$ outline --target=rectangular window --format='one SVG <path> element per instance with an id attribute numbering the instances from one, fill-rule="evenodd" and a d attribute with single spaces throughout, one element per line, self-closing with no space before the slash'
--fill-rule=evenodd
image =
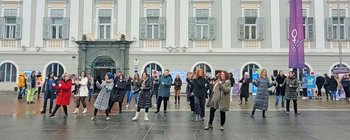
<path id="1" fill-rule="evenodd" d="M 16 18 L 14 17 L 5 17 L 5 38 L 8 39 L 14 39 L 16 35 Z"/>
<path id="2" fill-rule="evenodd" d="M 62 39 L 63 25 L 63 18 L 52 18 L 51 25 L 52 35 L 52 39 Z"/>
<path id="3" fill-rule="evenodd" d="M 99 20 L 99 27 L 100 39 L 111 39 L 111 17 L 100 17 Z"/>
<path id="4" fill-rule="evenodd" d="M 250 39 L 252 40 L 256 39 L 256 21 L 257 17 L 245 17 L 245 39 L 249 40 Z"/>
<path id="5" fill-rule="evenodd" d="M 159 27 L 160 9 L 148 9 L 146 10 L 147 24 L 147 38 L 150 39 L 160 39 L 160 35 L 159 37 L 160 32 Z"/>
<path id="6" fill-rule="evenodd" d="M 209 9 L 196 9 L 196 32 L 195 37 L 198 39 L 209 39 L 209 11 L 210 13 Z"/>
<path id="7" fill-rule="evenodd" d="M 334 39 L 341 39 L 341 40 L 345 39 L 345 24 L 346 14 L 346 10 L 344 9 L 340 9 L 338 14 L 338 9 L 332 9 L 333 26 L 333 35 Z"/>

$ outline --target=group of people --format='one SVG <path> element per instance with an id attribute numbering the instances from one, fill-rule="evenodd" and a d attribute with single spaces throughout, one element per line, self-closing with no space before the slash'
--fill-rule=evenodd
<path id="1" fill-rule="evenodd" d="M 322 99 L 322 88 L 325 90 L 327 99 L 328 100 L 330 96 L 330 98 L 332 101 L 336 101 L 337 93 L 341 93 L 339 91 L 343 90 L 345 92 L 345 96 L 348 101 L 350 98 L 350 74 L 343 74 L 343 76 L 341 78 L 338 74 L 334 74 L 330 77 L 326 74 L 324 74 L 324 77 L 320 76 L 319 75 L 316 79 L 317 90 L 318 92 L 317 97 L 320 99 Z"/>

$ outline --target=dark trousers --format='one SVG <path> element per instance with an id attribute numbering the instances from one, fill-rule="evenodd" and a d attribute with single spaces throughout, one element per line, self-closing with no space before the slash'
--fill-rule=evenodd
<path id="1" fill-rule="evenodd" d="M 297 113 L 298 113 L 297 108 L 297 100 L 293 100 L 294 108 L 294 112 Z M 291 111 L 289 110 L 290 106 L 290 101 L 288 98 L 286 101 L 287 104 L 286 107 L 287 112 Z"/>
<path id="2" fill-rule="evenodd" d="M 38 99 L 40 96 L 41 91 L 42 87 L 38 87 L 37 94 Z"/>
<path id="3" fill-rule="evenodd" d="M 43 110 L 47 111 L 46 110 L 47 106 L 47 102 L 50 98 L 50 103 L 49 112 L 51 113 L 53 107 L 54 99 L 55 98 L 51 97 L 52 94 L 53 96 L 53 93 L 48 92 L 46 96 L 44 97 L 44 101 Z M 50 94 L 50 97 L 47 96 L 49 96 Z"/>
<path id="4" fill-rule="evenodd" d="M 195 109 L 195 103 L 194 96 L 190 96 L 189 99 L 191 111 L 193 111 L 194 113 Z"/>
<path id="5" fill-rule="evenodd" d="M 329 99 L 330 91 L 331 90 L 327 89 L 324 85 L 325 92 L 326 90 L 326 95 L 327 99 Z"/>
<path id="6" fill-rule="evenodd" d="M 54 110 L 52 113 L 52 115 L 56 115 L 55 114 L 60 107 L 62 105 L 57 105 L 57 103 Z M 62 106 L 64 110 L 65 115 L 68 115 L 67 111 L 68 113 L 67 105 L 63 105 Z"/>
<path id="7" fill-rule="evenodd" d="M 76 108 L 79 108 L 80 106 L 80 101 L 85 109 L 86 107 L 86 102 L 85 101 L 86 97 L 78 97 L 78 100 L 76 104 Z"/>
<path id="8" fill-rule="evenodd" d="M 110 113 L 111 112 L 115 102 L 111 100 L 109 102 L 109 108 L 107 109 Z M 123 111 L 122 110 L 122 102 L 118 102 L 119 108 L 119 112 Z"/>
<path id="9" fill-rule="evenodd" d="M 206 98 L 204 97 L 200 97 L 196 96 L 194 97 L 195 99 L 195 110 L 196 114 L 202 116 L 200 117 L 205 117 L 205 102 Z"/>
<path id="10" fill-rule="evenodd" d="M 150 112 L 149 111 L 149 108 L 144 108 L 146 113 Z M 140 112 L 141 108 L 142 107 L 137 107 L 137 112 Z"/>
<path id="11" fill-rule="evenodd" d="M 94 116 L 96 116 L 98 111 L 99 110 L 95 108 L 94 112 Z M 108 110 L 105 110 L 106 116 L 109 116 L 109 114 Z"/>
<path id="12" fill-rule="evenodd" d="M 240 100 L 242 103 L 243 99 L 244 98 L 245 98 L 245 102 L 249 101 L 248 100 L 248 98 L 246 97 L 240 96 Z"/>
<path id="13" fill-rule="evenodd" d="M 163 99 L 164 101 L 164 111 L 168 110 L 167 109 L 167 103 L 169 99 L 169 97 L 166 97 L 158 96 L 157 101 L 157 112 L 161 111 L 160 110 L 160 106 Z"/>
<path id="14" fill-rule="evenodd" d="M 212 125 L 213 123 L 214 118 L 216 109 L 212 108 L 210 108 L 210 112 L 209 125 Z M 220 111 L 221 123 L 221 125 L 222 127 L 225 123 L 226 117 L 226 112 Z"/>
<path id="15" fill-rule="evenodd" d="M 21 87 L 20 89 L 19 87 L 19 92 L 18 97 L 19 99 L 24 97 L 25 91 L 25 87 Z"/>
<path id="16" fill-rule="evenodd" d="M 320 97 L 322 96 L 322 86 L 317 86 L 318 90 L 318 92 L 317 96 Z"/>
<path id="17" fill-rule="evenodd" d="M 307 93 L 307 88 L 303 88 L 303 97 L 307 97 L 308 96 Z"/>
<path id="18" fill-rule="evenodd" d="M 343 87 L 344 89 L 345 95 L 346 93 L 346 98 L 350 98 L 350 88 L 349 90 L 350 87 Z"/>

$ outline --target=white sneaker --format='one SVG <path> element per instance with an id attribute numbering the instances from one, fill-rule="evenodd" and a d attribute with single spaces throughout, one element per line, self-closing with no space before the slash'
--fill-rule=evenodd
<path id="1" fill-rule="evenodd" d="M 83 114 L 87 113 L 87 108 L 84 108 L 83 113 Z"/>
<path id="2" fill-rule="evenodd" d="M 73 113 L 75 114 L 79 113 L 79 109 L 77 107 Z"/>
<path id="3" fill-rule="evenodd" d="M 132 118 L 132 121 L 136 121 L 138 119 L 140 112 L 136 112 L 135 117 Z"/>
<path id="4" fill-rule="evenodd" d="M 91 121 L 94 121 L 95 119 L 95 117 L 93 117 L 92 116 Z"/>
<path id="5" fill-rule="evenodd" d="M 110 119 L 110 117 L 106 117 L 106 121 L 109 121 Z"/>
<path id="6" fill-rule="evenodd" d="M 126 108 L 129 108 L 129 104 L 128 105 L 127 103 Z"/>
<path id="7" fill-rule="evenodd" d="M 135 108 L 137 108 L 137 105 L 135 105 Z"/>
<path id="8" fill-rule="evenodd" d="M 144 120 L 144 121 L 148 122 L 149 121 L 148 114 L 149 113 L 145 113 Z"/>
<path id="9" fill-rule="evenodd" d="M 157 104 L 155 104 L 154 107 L 157 107 Z"/>

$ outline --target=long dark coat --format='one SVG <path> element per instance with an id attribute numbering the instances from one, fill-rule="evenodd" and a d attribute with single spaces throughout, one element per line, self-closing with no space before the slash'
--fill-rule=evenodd
<path id="1" fill-rule="evenodd" d="M 245 81 L 244 78 L 243 78 L 238 82 L 242 83 L 240 90 L 240 97 L 242 97 L 249 98 L 249 83 L 250 79 L 248 77 Z"/>
<path id="2" fill-rule="evenodd" d="M 269 94 L 269 90 L 267 89 L 273 86 L 270 82 L 268 78 L 263 78 L 261 77 L 256 81 L 252 83 L 257 87 L 258 87 L 257 94 L 255 98 L 254 104 L 254 108 L 266 111 L 268 110 Z"/>
<path id="3" fill-rule="evenodd" d="M 117 102 L 121 102 L 122 103 L 124 101 L 125 91 L 127 83 L 127 82 L 123 80 L 121 81 L 117 81 L 117 83 L 116 83 L 112 93 L 114 94 L 111 94 L 111 101 Z"/>
<path id="4" fill-rule="evenodd" d="M 299 81 L 295 78 L 286 78 L 283 84 L 285 85 L 286 89 L 286 94 L 285 98 L 288 100 L 297 100 L 298 98 L 298 92 L 297 90 L 299 85 Z"/>
<path id="5" fill-rule="evenodd" d="M 139 95 L 138 106 L 138 107 L 143 108 L 150 108 L 152 107 L 151 103 L 152 104 L 151 100 L 152 96 L 151 90 L 152 88 L 152 80 L 148 78 L 146 81 L 142 81 L 141 84 L 141 86 L 143 82 L 145 82 L 145 86 L 141 91 Z"/>

